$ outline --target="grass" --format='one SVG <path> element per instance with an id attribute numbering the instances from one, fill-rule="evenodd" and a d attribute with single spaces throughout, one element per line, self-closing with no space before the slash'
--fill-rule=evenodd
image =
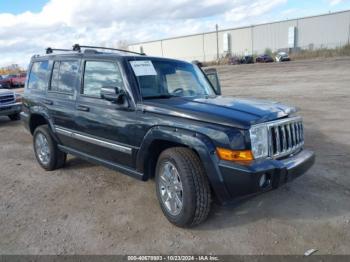
<path id="1" fill-rule="evenodd" d="M 313 50 L 306 49 L 302 49 L 297 52 L 290 54 L 291 59 L 294 60 L 312 59 L 315 58 L 329 58 L 333 57 L 350 56 L 350 44 L 347 44 L 347 45 L 340 47 L 332 49 L 324 48 Z M 218 60 L 203 63 L 204 66 L 227 65 L 228 65 L 230 60 L 230 56 L 224 56 L 226 57 L 222 57 Z M 277 53 L 278 52 L 272 52 L 272 50 L 268 48 L 265 50 L 265 54 L 267 54 L 274 58 Z M 256 54 L 252 57 L 256 58 Z"/>
<path id="2" fill-rule="evenodd" d="M 347 45 L 333 49 L 329 49 L 325 48 L 314 50 L 302 50 L 296 53 L 290 55 L 291 59 L 294 60 L 298 60 L 316 58 L 328 58 L 333 57 L 350 56 L 350 44 L 347 44 Z"/>

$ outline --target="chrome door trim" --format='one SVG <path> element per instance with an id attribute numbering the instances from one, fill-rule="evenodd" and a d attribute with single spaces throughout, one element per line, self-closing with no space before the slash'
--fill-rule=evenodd
<path id="1" fill-rule="evenodd" d="M 110 142 L 92 137 L 88 135 L 75 132 L 75 131 L 55 126 L 55 132 L 62 135 L 77 139 L 78 140 L 86 142 L 100 146 L 114 150 L 124 153 L 128 154 L 132 154 L 132 149 L 133 148 L 122 145 L 116 143 Z"/>

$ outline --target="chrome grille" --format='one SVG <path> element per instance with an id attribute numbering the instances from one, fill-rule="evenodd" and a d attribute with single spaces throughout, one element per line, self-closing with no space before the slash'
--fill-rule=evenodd
<path id="1" fill-rule="evenodd" d="M 8 94 L 10 95 L 4 95 L 0 96 L 0 105 L 4 105 L 15 102 L 15 96 L 12 94 Z"/>
<path id="2" fill-rule="evenodd" d="M 277 158 L 285 156 L 293 153 L 299 150 L 304 144 L 303 125 L 301 117 L 293 117 L 295 118 L 290 118 L 274 122 L 268 123 L 269 139 L 269 153 L 270 157 Z"/>

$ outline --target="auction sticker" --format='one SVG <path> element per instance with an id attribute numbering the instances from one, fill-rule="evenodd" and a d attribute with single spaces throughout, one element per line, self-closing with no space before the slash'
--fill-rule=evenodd
<path id="1" fill-rule="evenodd" d="M 130 61 L 130 63 L 136 76 L 146 76 L 157 75 L 157 73 L 154 67 L 152 62 L 149 60 L 141 60 L 137 61 Z"/>

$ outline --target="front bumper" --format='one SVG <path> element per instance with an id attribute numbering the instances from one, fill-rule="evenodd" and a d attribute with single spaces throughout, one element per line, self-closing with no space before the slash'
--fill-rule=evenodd
<path id="1" fill-rule="evenodd" d="M 223 182 L 227 190 L 229 196 L 224 199 L 223 203 L 230 202 L 234 200 L 270 190 L 288 182 L 289 182 L 305 173 L 314 163 L 315 159 L 315 155 L 314 152 L 304 149 L 295 155 L 281 160 L 268 159 L 264 160 L 254 161 L 253 163 L 245 165 L 224 161 L 219 161 L 219 168 Z M 268 180 L 263 186 L 259 183 L 262 175 L 266 176 Z"/>
<path id="2" fill-rule="evenodd" d="M 18 113 L 20 113 L 22 110 L 22 103 L 13 103 L 15 104 L 5 105 L 0 105 L 0 116 L 5 116 L 12 115 Z"/>

